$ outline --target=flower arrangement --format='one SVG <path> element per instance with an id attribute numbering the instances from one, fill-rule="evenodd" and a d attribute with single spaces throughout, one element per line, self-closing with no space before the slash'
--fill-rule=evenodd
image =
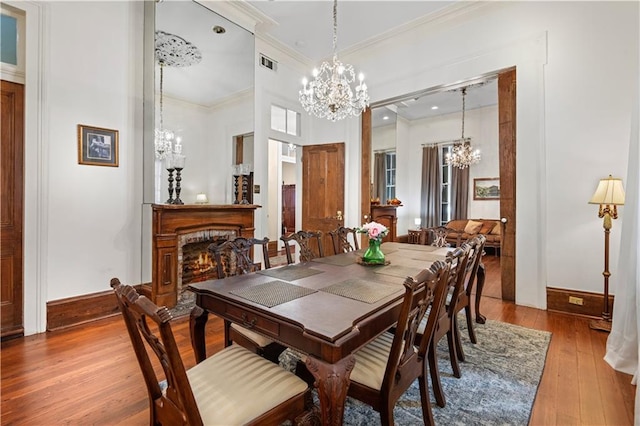
<path id="1" fill-rule="evenodd" d="M 379 242 L 389 233 L 388 228 L 383 225 L 376 222 L 369 222 L 356 229 L 358 233 L 366 234 L 370 240 L 374 240 Z"/>

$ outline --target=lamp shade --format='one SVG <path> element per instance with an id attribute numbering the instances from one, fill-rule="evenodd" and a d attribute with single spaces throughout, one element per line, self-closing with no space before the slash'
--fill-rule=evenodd
<path id="1" fill-rule="evenodd" d="M 614 178 L 609 174 L 609 178 L 601 179 L 594 194 L 589 202 L 590 204 L 613 205 L 624 205 L 625 199 L 625 194 L 621 178 Z"/>

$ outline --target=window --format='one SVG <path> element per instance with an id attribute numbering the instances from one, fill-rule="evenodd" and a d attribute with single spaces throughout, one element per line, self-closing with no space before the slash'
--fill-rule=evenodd
<path id="1" fill-rule="evenodd" d="M 295 136 L 299 136 L 299 131 L 300 113 L 281 107 L 272 104 L 271 109 L 271 129 L 280 132 Z"/>
<path id="2" fill-rule="evenodd" d="M 444 225 L 451 220 L 451 210 L 450 206 L 451 194 L 451 188 L 450 184 L 451 180 L 451 166 L 447 165 L 445 160 L 447 155 L 451 152 L 452 145 L 442 146 L 441 155 L 442 184 L 441 189 L 442 190 L 441 197 L 441 224 Z"/>
<path id="3" fill-rule="evenodd" d="M 396 190 L 395 186 L 396 176 L 396 152 L 387 152 L 385 158 L 385 168 L 386 182 L 385 195 L 387 201 L 396 198 Z"/>
<path id="4" fill-rule="evenodd" d="M 0 48 L 0 61 L 12 65 L 17 66 L 18 33 L 17 30 L 17 18 L 3 14 L 1 15 L 0 30 L 1 28 Z"/>

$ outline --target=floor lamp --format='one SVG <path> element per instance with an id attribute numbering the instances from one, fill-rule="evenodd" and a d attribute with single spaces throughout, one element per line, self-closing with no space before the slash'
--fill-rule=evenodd
<path id="1" fill-rule="evenodd" d="M 589 203 L 592 204 L 599 204 L 599 210 L 598 217 L 603 218 L 604 238 L 604 297 L 602 319 L 591 321 L 589 328 L 608 332 L 611 332 L 611 313 L 609 307 L 609 279 L 610 275 L 609 268 L 609 236 L 612 225 L 612 219 L 617 219 L 617 205 L 624 205 L 625 195 L 621 179 L 612 177 L 610 174 L 608 178 L 601 179 L 595 192 Z"/>

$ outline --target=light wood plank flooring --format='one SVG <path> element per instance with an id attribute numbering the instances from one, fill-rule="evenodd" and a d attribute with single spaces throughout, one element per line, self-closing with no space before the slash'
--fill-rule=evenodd
<path id="1" fill-rule="evenodd" d="M 0 418 L 3 425 L 148 425 L 148 396 L 122 319 L 117 316 L 61 331 L 41 334 L 2 343 L 1 354 L 1 405 Z M 635 387 L 630 384 L 631 376 L 616 372 L 603 361 L 607 334 L 589 329 L 586 319 L 519 306 L 488 296 L 483 298 L 482 311 L 488 318 L 536 329 L 551 331 L 553 334 L 542 379 L 531 418 L 531 425 L 632 425 Z M 195 364 L 189 336 L 188 319 L 175 320 L 174 330 L 186 367 Z M 213 318 L 208 322 L 207 335 L 208 354 L 222 348 L 222 321 Z M 499 286 L 498 278 L 499 258 L 490 255 L 485 257 L 488 278 L 485 295 L 493 295 Z"/>

